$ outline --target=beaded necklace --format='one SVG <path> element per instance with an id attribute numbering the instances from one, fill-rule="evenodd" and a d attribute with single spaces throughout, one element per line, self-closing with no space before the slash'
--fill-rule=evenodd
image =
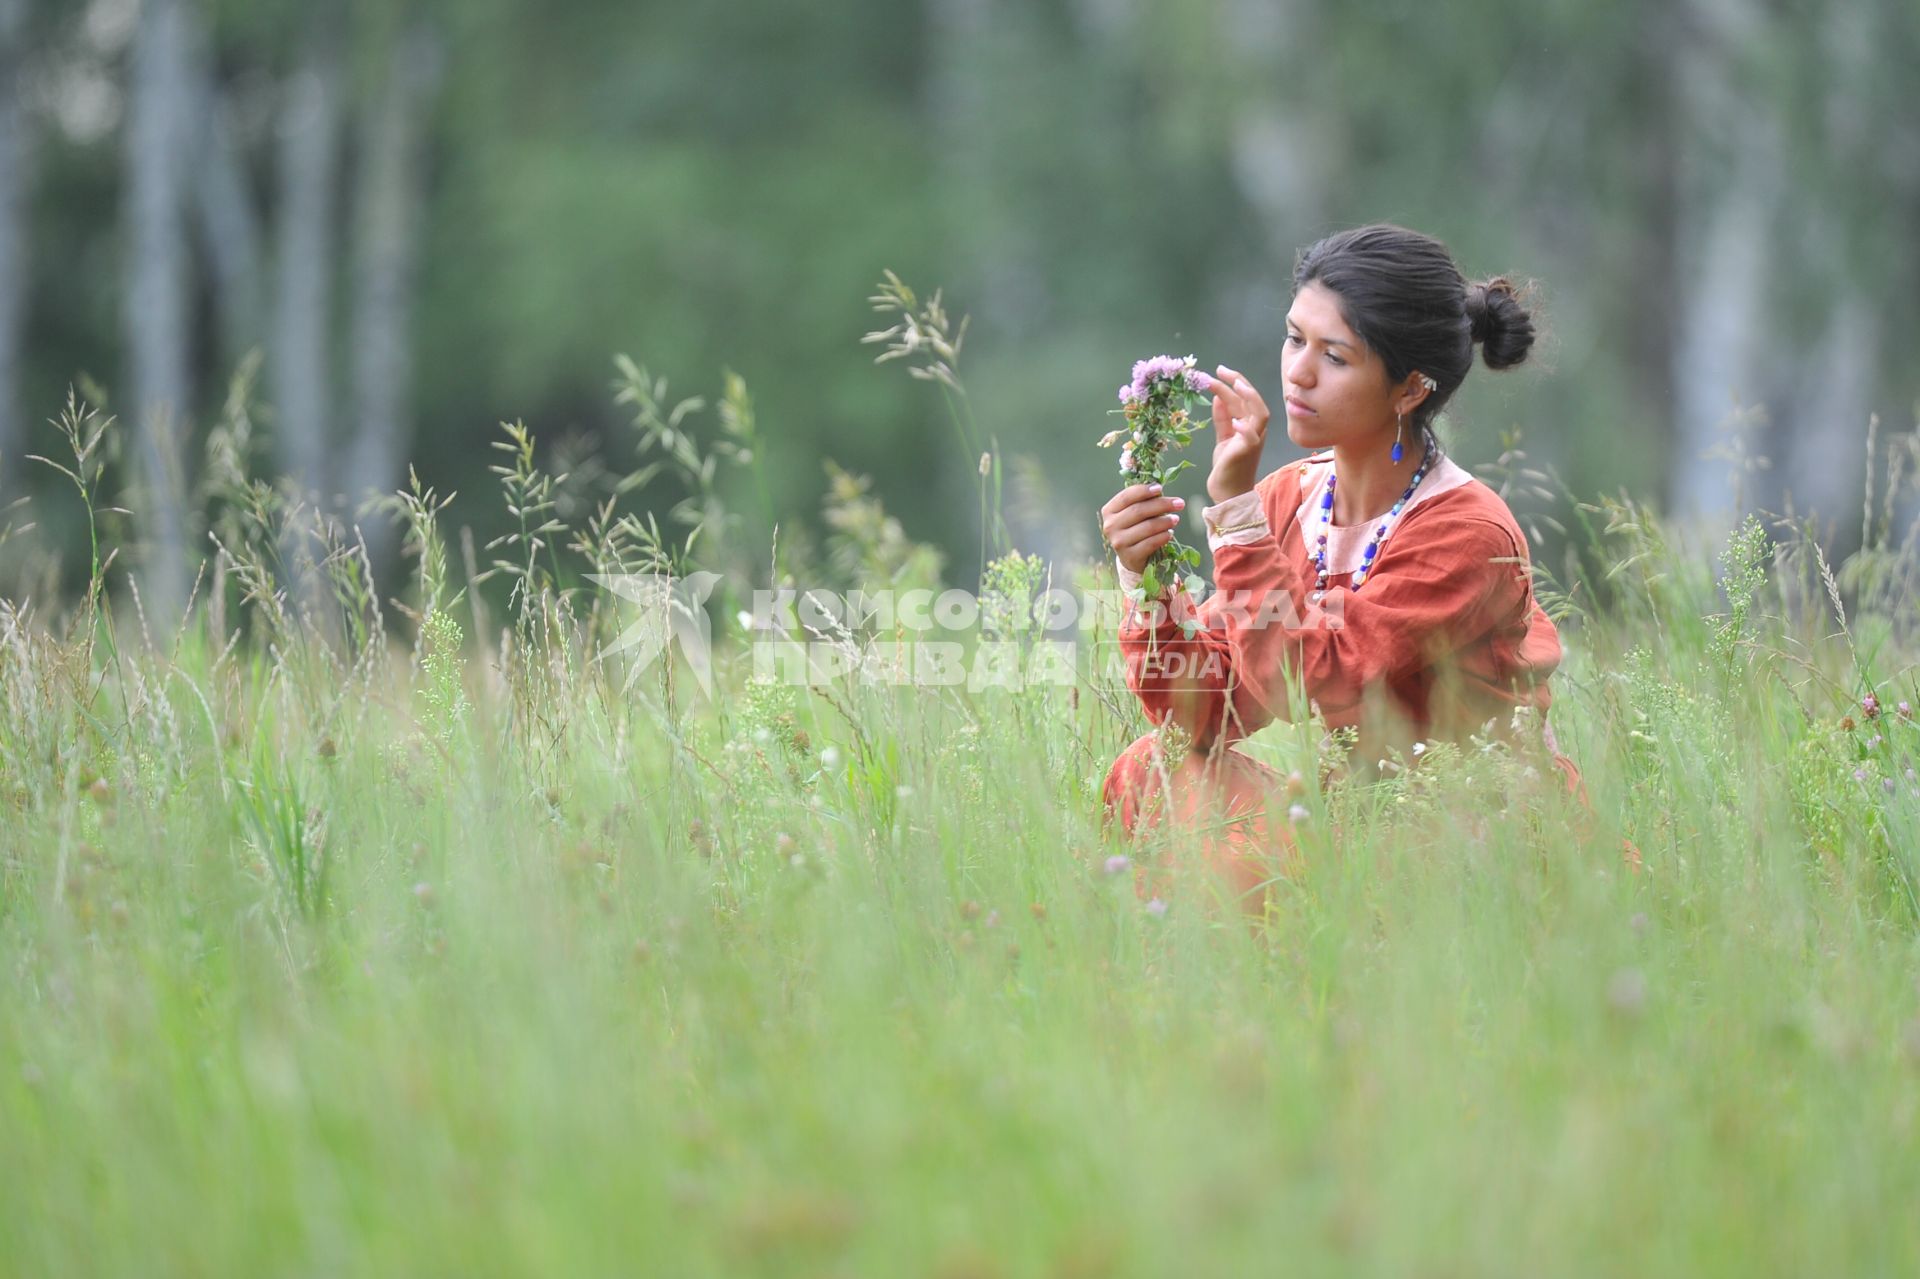
<path id="1" fill-rule="evenodd" d="M 1371 571 L 1378 552 L 1404 508 L 1439 457 L 1437 443 L 1430 431 L 1425 431 L 1425 452 L 1402 495 L 1381 519 L 1364 551 L 1361 565 L 1355 572 L 1349 590 L 1358 591 Z M 1317 571 L 1315 595 L 1319 596 L 1327 590 L 1329 578 L 1328 547 L 1336 485 L 1336 477 L 1331 466 L 1320 505 L 1320 528 L 1313 556 Z"/>

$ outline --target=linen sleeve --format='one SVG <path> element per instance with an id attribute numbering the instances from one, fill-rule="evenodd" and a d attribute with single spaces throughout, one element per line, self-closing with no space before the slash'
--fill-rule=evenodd
<path id="1" fill-rule="evenodd" d="M 1330 716 L 1356 706 L 1365 691 L 1393 672 L 1436 665 L 1476 638 L 1524 617 L 1529 595 L 1525 556 L 1510 532 L 1496 521 L 1426 508 L 1394 531 L 1361 592 L 1335 585 L 1317 604 L 1307 598 L 1314 584 L 1284 552 L 1270 529 L 1254 539 L 1215 546 L 1216 592 L 1198 607 L 1181 608 L 1182 594 L 1161 609 L 1128 616 L 1133 630 L 1123 627 L 1122 644 L 1128 655 L 1128 680 L 1155 724 L 1171 715 L 1199 744 L 1245 736 L 1275 718 L 1291 719 L 1303 708 L 1292 705 L 1288 687 L 1295 683 Z"/>
<path id="2" fill-rule="evenodd" d="M 1252 490 L 1201 510 L 1204 525 L 1208 531 L 1210 549 L 1217 550 L 1220 545 L 1242 543 L 1256 539 L 1268 526 L 1258 490 Z M 1131 593 L 1141 585 L 1142 575 L 1129 569 L 1115 556 L 1116 571 L 1121 591 Z M 1163 588 L 1163 597 L 1173 588 Z"/>
<path id="3" fill-rule="evenodd" d="M 1198 745 L 1209 745 L 1225 728 L 1227 742 L 1251 732 L 1271 718 L 1256 700 L 1241 696 L 1246 689 L 1235 667 L 1237 655 L 1217 617 L 1218 593 L 1195 607 L 1185 589 L 1170 589 L 1157 601 L 1145 601 L 1128 610 L 1120 629 L 1119 640 L 1129 687 L 1139 697 L 1151 723 L 1163 724 L 1170 714 Z M 1273 538 L 1259 489 L 1202 509 L 1202 516 L 1216 564 L 1221 548 Z M 1121 568 L 1121 589 L 1132 592 L 1141 579 Z"/>

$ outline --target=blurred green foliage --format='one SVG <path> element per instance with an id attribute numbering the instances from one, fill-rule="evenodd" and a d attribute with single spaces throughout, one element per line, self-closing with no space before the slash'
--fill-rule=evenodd
<path id="1" fill-rule="evenodd" d="M 482 541 L 498 532 L 484 445 L 502 421 L 524 420 L 544 447 L 630 449 L 612 393 L 614 353 L 628 352 L 687 393 L 718 394 L 723 367 L 740 372 L 759 407 L 772 509 L 783 522 L 818 522 L 827 458 L 867 475 L 912 536 L 952 549 L 958 580 L 969 580 L 978 523 L 972 459 L 958 456 L 936 392 L 868 363 L 865 295 L 887 267 L 975 320 L 967 381 L 978 418 L 1008 452 L 1010 524 L 1022 545 L 1060 555 L 1096 551 L 1091 511 L 1112 485 L 1106 458 L 1091 449 L 1120 374 L 1142 353 L 1190 350 L 1274 387 L 1292 252 L 1326 230 L 1364 220 L 1397 220 L 1445 238 L 1471 278 L 1505 271 L 1542 280 L 1548 340 L 1516 375 L 1475 374 L 1454 404 L 1450 444 L 1469 463 L 1492 458 L 1513 429 L 1577 491 L 1668 492 L 1699 451 L 1678 433 L 1699 273 L 1726 207 L 1765 197 L 1766 312 L 1743 320 L 1754 384 L 1720 386 L 1721 366 L 1698 367 L 1707 403 L 1773 401 L 1772 447 L 1809 430 L 1862 433 L 1866 409 L 1908 426 L 1916 383 L 1895 356 L 1920 336 L 1920 165 L 1904 77 L 1920 60 L 1920 13 L 1902 0 L 1867 0 L 1838 15 L 1805 5 L 1702 4 L 1377 6 L 1362 12 L 1314 1 L 1139 6 L 1115 0 L 949 0 L 627 6 L 602 0 L 360 0 L 326 21 L 292 0 L 204 0 L 211 64 L 270 225 L 278 113 L 299 54 L 328 33 L 342 42 L 350 102 L 363 101 L 399 31 L 423 23 L 445 44 L 446 74 L 432 123 L 414 328 L 412 461 Z M 19 398 L 35 428 L 25 451 L 46 451 L 48 411 L 82 370 L 114 388 L 123 380 L 119 118 L 76 123 L 68 99 L 123 76 L 133 4 L 40 2 L 29 26 L 36 120 L 28 352 Z M 1875 321 L 1863 382 L 1838 425 L 1806 416 L 1833 395 L 1823 338 L 1838 298 L 1862 298 Z M 229 370 L 204 305 L 195 350 L 206 423 Z"/>

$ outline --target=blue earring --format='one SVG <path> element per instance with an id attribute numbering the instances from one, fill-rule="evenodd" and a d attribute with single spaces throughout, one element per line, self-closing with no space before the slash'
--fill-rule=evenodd
<path id="1" fill-rule="evenodd" d="M 1398 464 L 1403 458 L 1404 452 L 1400 437 L 1404 432 L 1404 415 L 1396 415 L 1396 437 L 1391 450 L 1392 461 Z M 1430 395 L 1438 391 L 1438 383 L 1429 375 L 1420 372 L 1419 377 L 1420 383 Z"/>

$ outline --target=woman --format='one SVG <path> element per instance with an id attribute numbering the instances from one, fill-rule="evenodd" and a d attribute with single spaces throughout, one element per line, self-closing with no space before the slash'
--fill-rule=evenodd
<path id="1" fill-rule="evenodd" d="M 1504 277 L 1468 285 L 1440 242 L 1400 227 L 1374 224 L 1323 238 L 1298 258 L 1282 357 L 1287 437 L 1315 454 L 1257 480 L 1270 409 L 1247 377 L 1223 365 L 1209 381 L 1216 438 L 1204 517 L 1215 566 L 1215 592 L 1196 607 L 1181 592 L 1130 610 L 1119 632 L 1129 683 L 1153 720 L 1190 745 L 1169 751 L 1164 731 L 1143 736 L 1122 753 L 1105 782 L 1106 809 L 1131 833 L 1171 812 L 1184 819 L 1225 814 L 1224 834 L 1208 839 L 1209 856 L 1248 894 L 1270 879 L 1291 843 L 1264 809 L 1280 778 L 1231 746 L 1270 721 L 1317 708 L 1332 729 L 1354 729 L 1352 763 L 1366 769 L 1395 750 L 1410 758 L 1418 743 L 1491 731 L 1551 757 L 1575 787 L 1579 778 L 1546 729 L 1547 681 L 1561 658 L 1557 632 L 1532 595 L 1526 540 L 1503 500 L 1444 456 L 1429 425 L 1466 377 L 1477 346 L 1490 369 L 1523 362 L 1534 339 L 1530 315 Z M 1102 508 L 1102 527 L 1130 591 L 1151 556 L 1170 540 L 1184 502 L 1143 484 L 1125 488 Z"/>

